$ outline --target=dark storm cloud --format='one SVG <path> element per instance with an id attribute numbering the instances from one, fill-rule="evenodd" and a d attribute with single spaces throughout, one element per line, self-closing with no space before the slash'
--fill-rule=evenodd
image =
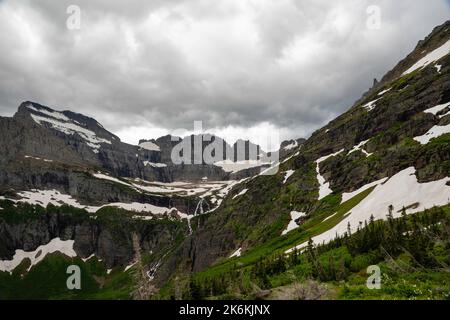
<path id="1" fill-rule="evenodd" d="M 369 87 L 374 77 L 380 77 L 410 51 L 418 41 L 450 15 L 449 4 L 443 0 L 420 1 L 411 6 L 411 1 L 309 0 L 221 0 L 212 2 L 208 0 L 137 1 L 85 0 L 75 1 L 81 10 L 81 30 L 66 29 L 67 7 L 75 2 L 70 0 L 0 1 L 0 114 L 11 115 L 22 100 L 33 100 L 60 109 L 69 109 L 95 117 L 109 129 L 130 141 L 177 128 L 192 128 L 193 120 L 201 120 L 214 132 L 241 132 L 253 127 L 256 135 L 266 128 L 282 128 L 282 137 L 297 137 L 306 135 L 346 109 Z M 381 29 L 371 31 L 366 27 L 367 15 L 366 10 L 371 4 L 381 7 Z"/>

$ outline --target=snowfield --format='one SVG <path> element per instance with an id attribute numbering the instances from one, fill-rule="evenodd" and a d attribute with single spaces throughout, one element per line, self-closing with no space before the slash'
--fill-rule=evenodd
<path id="1" fill-rule="evenodd" d="M 349 200 L 355 196 L 363 192 L 372 187 L 376 186 L 385 182 L 388 178 L 384 178 L 367 184 L 363 186 L 355 191 L 347 193 L 343 193 L 342 195 L 342 199 L 341 204 Z"/>
<path id="2" fill-rule="evenodd" d="M 286 229 L 282 232 L 282 235 L 285 235 L 291 231 L 299 227 L 299 226 L 296 222 L 296 220 L 302 217 L 306 216 L 306 213 L 302 212 L 293 211 L 289 214 L 291 215 L 291 220 L 288 225 Z"/>
<path id="3" fill-rule="evenodd" d="M 350 211 L 344 219 L 333 228 L 323 233 L 312 238 L 314 244 L 319 244 L 333 240 L 338 235 L 342 236 L 347 230 L 347 226 L 350 222 L 351 231 L 355 233 L 360 222 L 369 221 L 372 214 L 376 220 L 387 219 L 388 208 L 391 204 L 394 209 L 392 213 L 394 218 L 400 217 L 403 208 L 405 208 L 407 214 L 409 214 L 423 211 L 434 206 L 442 206 L 448 204 L 450 200 L 450 186 L 445 184 L 450 181 L 449 177 L 436 181 L 425 183 L 418 183 L 413 166 L 398 173 L 383 183 L 378 184 L 370 194 Z M 307 246 L 307 241 L 291 249 L 287 250 L 286 253 L 292 252 L 295 248 L 300 249 Z"/>
<path id="4" fill-rule="evenodd" d="M 344 149 L 343 149 L 335 153 L 325 156 L 316 160 L 316 165 L 317 179 L 319 183 L 320 187 L 319 188 L 319 196 L 318 200 L 320 200 L 324 198 L 333 192 L 330 188 L 330 186 L 329 182 L 326 182 L 324 177 L 320 175 L 320 163 L 326 161 L 327 159 L 338 155 L 344 151 Z"/>
<path id="5" fill-rule="evenodd" d="M 29 266 L 28 271 L 34 266 L 44 259 L 47 255 L 52 253 L 59 252 L 71 258 L 76 257 L 76 253 L 73 248 L 74 240 L 70 240 L 64 241 L 59 238 L 54 238 L 56 239 L 51 240 L 48 244 L 39 246 L 37 249 L 31 252 L 26 252 L 22 250 L 16 250 L 15 254 L 12 260 L 0 260 L 0 271 L 12 273 L 15 268 L 21 264 L 24 259 L 28 259 L 31 261 L 31 265 Z"/>
<path id="6" fill-rule="evenodd" d="M 406 75 L 413 72 L 418 69 L 420 69 L 428 65 L 437 61 L 442 58 L 446 55 L 450 53 L 450 40 L 448 40 L 448 41 L 438 48 L 433 51 L 429 53 L 424 57 L 415 63 L 415 64 L 402 74 L 402 76 Z"/>
<path id="7" fill-rule="evenodd" d="M 16 194 L 22 198 L 18 200 L 8 199 L 14 202 L 28 203 L 34 205 L 39 205 L 45 207 L 49 204 L 52 204 L 56 206 L 68 205 L 85 210 L 90 213 L 95 213 L 100 209 L 106 207 L 115 207 L 130 211 L 139 213 L 143 212 L 158 215 L 175 214 L 182 218 L 186 215 L 179 211 L 174 206 L 173 208 L 161 207 L 145 203 L 139 203 L 135 202 L 131 203 L 110 203 L 100 206 L 86 206 L 82 205 L 75 199 L 69 195 L 63 194 L 56 190 L 32 190 L 28 191 L 19 192 Z"/>
<path id="8" fill-rule="evenodd" d="M 33 111 L 49 116 L 55 119 L 56 119 L 68 122 L 71 121 L 68 117 L 66 117 L 63 113 L 55 111 L 53 112 L 48 110 L 36 108 L 31 104 L 30 104 L 25 107 Z"/>
<path id="9" fill-rule="evenodd" d="M 30 114 L 33 120 L 40 125 L 44 122 L 49 124 L 52 128 L 61 132 L 67 135 L 71 135 L 78 134 L 95 153 L 98 153 L 101 146 L 101 144 L 112 144 L 112 142 L 106 139 L 100 138 L 92 131 L 85 128 L 73 122 L 69 118 L 69 122 L 62 121 L 62 119 L 59 120 L 38 116 L 34 114 Z"/>

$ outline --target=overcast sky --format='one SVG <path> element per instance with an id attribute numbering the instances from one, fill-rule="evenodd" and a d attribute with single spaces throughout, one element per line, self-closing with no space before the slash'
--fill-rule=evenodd
<path id="1" fill-rule="evenodd" d="M 32 100 L 59 110 L 70 109 L 93 117 L 125 141 L 134 144 L 141 138 L 154 138 L 180 128 L 193 130 L 193 120 L 201 120 L 207 131 L 223 135 L 230 140 L 238 136 L 253 138 L 279 130 L 282 139 L 305 137 L 350 107 L 371 85 L 374 77 L 379 78 L 414 48 L 417 42 L 450 17 L 450 4 L 444 0 L 413 1 L 409 0 L 184 0 L 115 1 L 109 0 L 0 0 L 0 115 L 12 116 L 22 101 Z M 81 10 L 80 29 L 67 29 L 67 7 L 75 3 Z M 371 17 L 366 8 L 376 4 L 381 10 L 380 29 L 367 28 L 367 20 Z"/>

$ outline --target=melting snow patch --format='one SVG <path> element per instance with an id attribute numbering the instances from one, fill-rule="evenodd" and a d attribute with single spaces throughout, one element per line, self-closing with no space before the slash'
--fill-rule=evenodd
<path id="1" fill-rule="evenodd" d="M 92 131 L 78 125 L 72 122 L 64 122 L 59 120 L 46 118 L 31 114 L 31 116 L 35 122 L 41 125 L 43 121 L 50 124 L 52 128 L 61 132 L 67 135 L 77 134 L 84 139 L 87 145 L 92 148 L 94 152 L 98 153 L 98 149 L 102 146 L 99 145 L 103 143 L 107 144 L 111 144 L 111 141 L 101 138 L 97 137 L 95 133 Z"/>
<path id="2" fill-rule="evenodd" d="M 376 102 L 382 98 L 377 99 L 372 101 L 371 101 L 363 106 L 363 108 L 367 109 L 368 111 L 372 111 L 376 106 Z"/>
<path id="3" fill-rule="evenodd" d="M 15 254 L 12 260 L 6 260 L 0 261 L 0 271 L 12 273 L 12 272 L 24 259 L 28 259 L 31 261 L 31 265 L 29 266 L 28 271 L 34 266 L 44 259 L 47 255 L 55 252 L 59 252 L 71 258 L 76 257 L 76 254 L 73 248 L 74 240 L 63 241 L 59 238 L 54 238 L 56 239 L 51 240 L 48 244 L 39 246 L 37 249 L 31 252 L 26 252 L 22 250 L 16 250 Z"/>
<path id="4" fill-rule="evenodd" d="M 306 213 L 302 212 L 293 211 L 289 214 L 291 215 L 291 220 L 288 225 L 286 229 L 282 232 L 282 235 L 285 235 L 291 231 L 299 227 L 299 226 L 296 222 L 296 220 L 302 217 L 306 216 Z"/>
<path id="5" fill-rule="evenodd" d="M 233 197 L 232 199 L 234 199 L 245 194 L 248 190 L 249 189 L 243 189 L 243 190 L 234 196 Z"/>
<path id="6" fill-rule="evenodd" d="M 384 90 L 379 93 L 378 92 L 378 96 L 381 96 L 390 91 L 392 88 L 387 88 L 389 89 Z"/>
<path id="7" fill-rule="evenodd" d="M 450 188 L 447 184 L 450 179 L 449 177 L 436 181 L 425 183 L 418 183 L 413 166 L 398 173 L 382 184 L 378 184 L 370 194 L 350 211 L 344 219 L 333 228 L 317 236 L 313 237 L 313 241 L 317 244 L 328 242 L 334 239 L 336 235 L 342 236 L 347 230 L 349 222 L 352 232 L 356 231 L 360 222 L 369 221 L 372 214 L 376 220 L 387 219 L 388 208 L 391 204 L 394 208 L 393 213 L 394 218 L 400 217 L 402 209 L 405 208 L 407 214 L 409 214 L 423 211 L 434 206 L 442 206 L 447 204 L 450 198 Z M 298 250 L 304 247 L 308 244 L 305 242 L 296 247 Z M 292 252 L 294 248 L 285 252 L 288 253 Z"/>
<path id="8" fill-rule="evenodd" d="M 415 137 L 413 139 L 417 141 L 423 145 L 427 144 L 432 140 L 430 139 L 436 138 L 440 136 L 445 134 L 450 133 L 450 124 L 448 124 L 444 126 L 437 126 L 437 125 L 431 128 L 428 132 L 421 136 Z"/>
<path id="9" fill-rule="evenodd" d="M 103 207 L 115 207 L 134 212 L 144 212 L 161 215 L 166 214 L 175 213 L 179 215 L 178 209 L 174 208 L 161 207 L 145 203 L 140 203 L 134 202 L 132 203 L 112 203 L 102 206 Z"/>
<path id="10" fill-rule="evenodd" d="M 290 160 L 294 157 L 298 156 L 300 153 L 300 151 L 297 152 L 293 155 L 292 155 L 285 159 L 281 162 L 283 164 Z"/>
<path id="11" fill-rule="evenodd" d="M 147 150 L 152 151 L 160 151 L 160 147 L 154 143 L 149 141 L 148 142 L 144 142 L 140 144 L 139 143 L 139 148 L 140 147 Z"/>
<path id="12" fill-rule="evenodd" d="M 149 221 L 153 219 L 153 216 L 148 216 L 134 215 L 132 218 L 136 220 L 138 220 Z"/>
<path id="13" fill-rule="evenodd" d="M 450 53 L 450 40 L 447 41 L 447 42 L 440 47 L 429 53 L 424 57 L 417 62 L 410 68 L 402 74 L 405 75 L 411 73 L 416 70 L 424 67 L 436 61 L 437 61 L 446 55 Z"/>
<path id="14" fill-rule="evenodd" d="M 438 73 L 442 73 L 441 72 L 442 65 L 440 65 L 436 64 L 435 67 L 436 68 Z"/>
<path id="15" fill-rule="evenodd" d="M 220 167 L 226 172 L 236 173 L 242 170 L 248 169 L 270 164 L 257 160 L 247 160 L 234 162 L 230 160 L 225 160 L 223 161 L 215 162 L 214 165 Z"/>
<path id="16" fill-rule="evenodd" d="M 336 211 L 335 213 L 329 216 L 322 221 L 323 222 L 324 222 L 330 219 L 336 215 L 337 213 Z"/>
<path id="17" fill-rule="evenodd" d="M 86 206 L 82 205 L 76 200 L 69 195 L 63 194 L 56 190 L 33 190 L 31 191 L 25 191 L 17 193 L 17 195 L 23 198 L 19 200 L 12 200 L 10 201 L 28 203 L 34 205 L 39 205 L 45 207 L 50 203 L 56 206 L 60 206 L 66 204 L 77 208 L 84 209 L 92 214 L 104 207 L 115 207 L 134 212 L 143 212 L 160 215 L 176 213 L 180 218 L 184 217 L 182 212 L 178 211 L 175 207 L 171 208 L 157 206 L 145 203 L 139 203 L 135 202 L 131 203 L 111 203 L 100 206 Z"/>
<path id="18" fill-rule="evenodd" d="M 284 181 L 283 179 L 283 184 L 285 184 L 290 177 L 295 173 L 295 170 L 289 170 L 285 172 Z"/>
<path id="19" fill-rule="evenodd" d="M 69 195 L 63 194 L 56 190 L 33 190 L 29 191 L 18 192 L 17 195 L 23 199 L 17 200 L 13 200 L 11 201 L 28 203 L 34 205 L 39 205 L 45 207 L 49 204 L 52 204 L 56 206 L 61 206 L 62 204 L 66 204 L 77 208 L 88 209 L 89 207 L 81 205 L 77 200 L 73 198 Z"/>
<path id="20" fill-rule="evenodd" d="M 363 141 L 357 145 L 352 148 L 353 149 L 349 151 L 348 155 L 349 155 L 354 152 L 359 151 L 363 152 L 366 156 L 367 157 L 368 157 L 373 154 L 372 153 L 368 153 L 365 149 L 361 148 L 370 140 L 365 140 L 367 141 Z"/>
<path id="21" fill-rule="evenodd" d="M 284 147 L 283 149 L 287 151 L 295 148 L 298 147 L 298 143 L 299 142 L 295 141 L 294 142 Z"/>
<path id="22" fill-rule="evenodd" d="M 167 167 L 167 165 L 163 163 L 155 163 L 147 161 L 143 161 L 144 166 L 149 166 L 158 168 Z"/>
<path id="23" fill-rule="evenodd" d="M 125 185 L 130 186 L 129 184 L 122 181 L 118 179 L 105 174 L 99 173 L 94 173 L 96 174 L 91 174 L 96 178 L 106 180 L 118 183 Z"/>
<path id="24" fill-rule="evenodd" d="M 72 121 L 62 113 L 61 112 L 53 111 L 53 112 L 48 110 L 36 108 L 31 104 L 27 105 L 26 107 L 29 109 L 36 112 L 49 116 L 53 118 L 65 121 Z"/>
<path id="25" fill-rule="evenodd" d="M 133 263 L 125 267 L 124 272 L 126 272 L 130 269 L 137 264 L 137 262 L 133 262 Z"/>
<path id="26" fill-rule="evenodd" d="M 320 187 L 319 188 L 319 196 L 318 200 L 320 200 L 324 198 L 333 192 L 330 188 L 330 186 L 329 182 L 326 182 L 324 177 L 320 175 L 320 163 L 330 158 L 338 155 L 344 151 L 344 149 L 343 149 L 335 153 L 325 156 L 316 160 L 316 165 L 317 179 L 319 183 Z"/>
<path id="27" fill-rule="evenodd" d="M 242 248 L 237 249 L 232 255 L 231 254 L 229 258 L 238 257 L 242 256 L 241 255 Z"/>
<path id="28" fill-rule="evenodd" d="M 29 156 L 25 155 L 25 158 L 28 158 L 41 161 L 48 162 L 53 162 L 53 160 L 44 159 L 37 157 Z"/>
<path id="29" fill-rule="evenodd" d="M 86 258 L 80 258 L 84 261 L 82 262 L 87 262 L 88 261 L 94 257 L 95 257 L 95 254 L 94 253 L 92 254 Z"/>
<path id="30" fill-rule="evenodd" d="M 436 115 L 440 112 L 448 107 L 450 107 L 450 102 L 447 103 L 439 105 L 436 106 L 428 109 L 423 112 L 427 113 L 430 113 L 434 115 Z M 439 118 L 443 118 L 444 117 L 450 113 L 450 111 L 442 115 L 439 115 Z"/>

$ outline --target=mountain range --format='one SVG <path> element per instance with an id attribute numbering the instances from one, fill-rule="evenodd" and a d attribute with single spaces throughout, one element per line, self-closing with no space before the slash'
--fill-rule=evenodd
<path id="1" fill-rule="evenodd" d="M 0 120 L 0 299 L 13 297 L 158 299 L 183 298 L 293 298 L 366 297 L 368 293 L 360 288 L 363 271 L 371 264 L 380 263 L 386 271 L 404 280 L 407 274 L 397 270 L 411 268 L 424 274 L 433 274 L 444 292 L 450 292 L 448 272 L 450 177 L 450 21 L 438 27 L 344 113 L 307 138 L 283 142 L 276 153 L 263 151 L 259 146 L 247 141 L 239 141 L 231 145 L 220 137 L 204 134 L 177 139 L 169 135 L 155 139 L 141 139 L 137 146 L 124 143 L 94 119 L 69 111 L 60 111 L 29 101 L 22 103 L 13 117 Z M 213 142 L 224 146 L 215 163 L 195 162 L 195 153 L 184 163 L 173 163 L 173 149 L 184 142 L 193 147 L 196 139 L 201 140 L 201 154 Z M 82 267 L 85 290 L 68 293 L 65 287 L 65 267 L 74 263 Z M 382 297 L 406 298 L 406 294 L 393 286 L 378 294 Z M 38 277 L 49 270 L 51 274 L 45 287 Z M 410 234 L 418 235 L 415 242 L 405 238 Z M 235 154 L 240 145 L 244 151 L 240 158 Z M 34 282 L 33 290 L 26 290 Z"/>

